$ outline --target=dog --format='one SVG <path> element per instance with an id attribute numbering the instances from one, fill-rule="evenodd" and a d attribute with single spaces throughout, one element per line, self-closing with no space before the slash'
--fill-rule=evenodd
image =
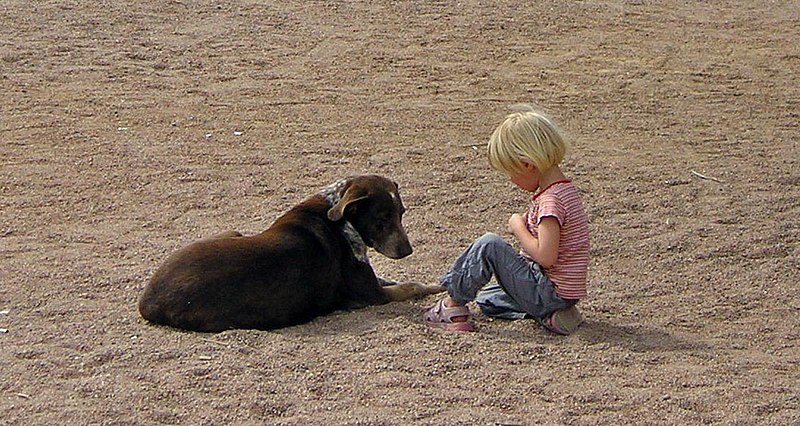
<path id="1" fill-rule="evenodd" d="M 441 292 L 444 288 L 434 285 L 388 281 L 376 276 L 367 255 L 368 246 L 391 259 L 400 259 L 412 254 L 412 248 L 401 221 L 405 209 L 396 183 L 379 175 L 362 175 L 348 178 L 332 184 L 292 208 L 280 217 L 264 232 L 250 237 L 232 231 L 190 244 L 168 257 L 151 278 L 140 298 L 138 306 L 142 317 L 152 323 L 201 332 L 217 332 L 230 329 L 275 329 L 304 323 L 337 310 L 349 310 Z"/>

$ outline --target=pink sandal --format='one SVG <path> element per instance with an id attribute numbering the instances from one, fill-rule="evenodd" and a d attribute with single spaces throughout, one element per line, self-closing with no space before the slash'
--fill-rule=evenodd
<path id="1" fill-rule="evenodd" d="M 469 321 L 471 315 L 469 309 L 465 306 L 446 307 L 444 301 L 444 297 L 433 306 L 426 310 L 424 317 L 424 322 L 429 326 L 447 331 L 462 332 L 474 331 L 474 327 Z M 467 321 L 461 322 L 454 322 L 453 319 L 457 317 L 467 317 Z"/>

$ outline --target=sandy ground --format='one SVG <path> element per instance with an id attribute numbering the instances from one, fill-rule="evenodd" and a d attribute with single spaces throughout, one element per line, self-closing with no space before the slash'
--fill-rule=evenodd
<path id="1" fill-rule="evenodd" d="M 800 424 L 800 296 L 800 149 L 800 4 L 796 1 L 652 2 L 648 1 L 436 2 L 102 1 L 0 1 L 0 425 L 64 424 L 475 425 L 592 424 Z M 171 251 L 189 242 L 231 228 L 250 234 L 263 230 L 282 212 L 335 179 L 371 171 L 397 179 L 409 208 L 406 224 L 416 252 L 398 262 L 370 254 L 377 271 L 388 278 L 433 282 L 469 242 L 486 231 L 503 233 L 508 216 L 525 208 L 527 197 L 486 163 L 484 143 L 514 103 L 535 101 L 568 129 L 575 147 L 563 167 L 582 190 L 589 212 L 593 237 L 589 298 L 580 305 L 587 321 L 575 336 L 551 336 L 532 322 L 492 321 L 476 313 L 477 333 L 452 335 L 425 329 L 419 313 L 434 297 L 327 316 L 305 325 L 269 332 L 242 330 L 204 335 L 151 326 L 139 317 L 135 304 L 149 276 Z"/>

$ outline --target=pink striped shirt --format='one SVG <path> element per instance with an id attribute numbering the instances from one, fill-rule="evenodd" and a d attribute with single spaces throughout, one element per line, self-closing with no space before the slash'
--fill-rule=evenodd
<path id="1" fill-rule="evenodd" d="M 577 188 L 571 180 L 562 180 L 554 183 L 532 196 L 530 205 L 526 216 L 527 228 L 534 237 L 538 239 L 538 226 L 543 217 L 553 217 L 558 220 L 561 230 L 557 261 L 550 267 L 544 271 L 553 283 L 557 295 L 566 299 L 579 299 L 587 297 L 587 276 L 589 252 L 589 241 L 588 218 Z M 523 250 L 522 255 L 531 260 Z"/>

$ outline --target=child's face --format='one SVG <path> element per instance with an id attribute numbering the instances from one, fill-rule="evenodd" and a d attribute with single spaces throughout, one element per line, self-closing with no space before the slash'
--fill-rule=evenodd
<path id="1" fill-rule="evenodd" d="M 523 163 L 524 167 L 524 171 L 520 173 L 511 176 L 512 182 L 519 187 L 519 188 L 532 193 L 538 189 L 541 175 L 538 170 L 534 165 L 527 163 Z"/>

